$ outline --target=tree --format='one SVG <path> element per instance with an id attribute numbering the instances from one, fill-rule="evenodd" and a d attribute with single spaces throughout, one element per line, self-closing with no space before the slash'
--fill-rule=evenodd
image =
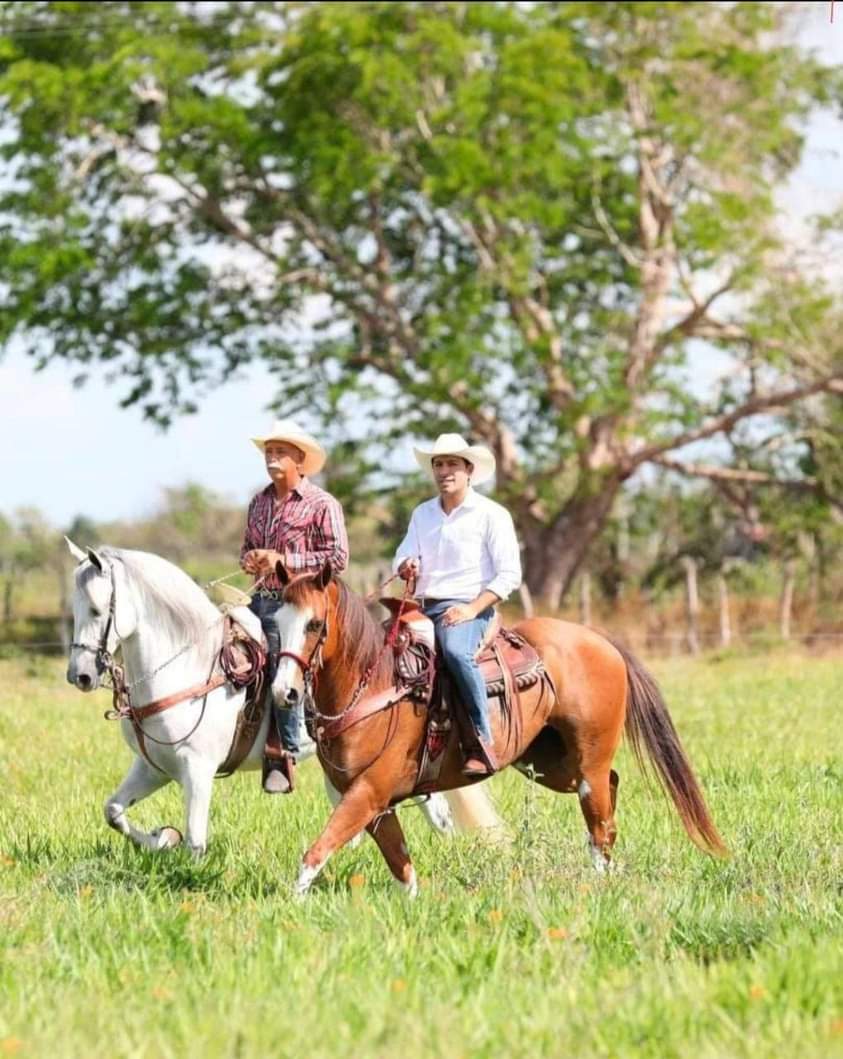
<path id="1" fill-rule="evenodd" d="M 728 460 L 745 427 L 819 394 L 843 390 L 843 377 L 830 361 L 843 330 L 831 296 L 794 267 L 775 229 L 774 189 L 801 157 L 800 126 L 815 108 L 841 96 L 841 76 L 777 39 L 785 7 L 773 4 L 387 3 L 255 4 L 18 3 L 8 11 L 0 90 L 15 184 L 2 198 L 7 312 L 0 339 L 26 330 L 41 362 L 63 356 L 88 367 L 102 361 L 131 384 L 123 400 L 161 421 L 192 407 L 199 386 L 215 385 L 253 357 L 271 362 L 285 410 L 305 409 L 346 438 L 352 425 L 371 444 L 458 428 L 493 447 L 498 460 L 497 492 L 513 510 L 525 549 L 526 576 L 533 593 L 555 602 L 569 586 L 626 481 L 647 464 L 680 463 L 691 473 L 754 474 Z M 700 339 L 732 356 L 733 369 L 708 397 L 687 385 Z M 681 450 L 712 437 L 725 441 L 719 466 L 694 464 Z"/>
<path id="2" fill-rule="evenodd" d="M 56 551 L 56 537 L 39 510 L 32 507 L 22 507 L 15 511 L 11 520 L 0 514 L 0 576 L 3 586 L 3 622 L 11 622 L 15 616 L 15 595 L 22 582 L 30 572 L 50 568 Z"/>

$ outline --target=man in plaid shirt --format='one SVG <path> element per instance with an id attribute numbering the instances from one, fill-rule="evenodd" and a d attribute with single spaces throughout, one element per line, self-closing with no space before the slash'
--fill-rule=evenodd
<path id="1" fill-rule="evenodd" d="M 251 439 L 263 454 L 271 484 L 255 496 L 250 503 L 240 559 L 242 568 L 259 579 L 250 607 L 259 618 L 270 647 L 270 670 L 267 683 L 268 696 L 281 643 L 274 617 L 282 603 L 281 585 L 276 575 L 276 564 L 280 561 L 291 574 L 321 570 L 328 561 L 334 574 L 342 572 L 348 564 L 348 543 L 342 508 L 334 497 L 308 480 L 308 476 L 319 473 L 327 456 L 319 443 L 290 420 L 276 422 L 266 435 Z M 294 787 L 295 759 L 299 749 L 299 710 L 275 707 L 264 759 L 263 784 L 267 793 L 289 793 Z M 276 723 L 280 741 L 274 737 Z"/>

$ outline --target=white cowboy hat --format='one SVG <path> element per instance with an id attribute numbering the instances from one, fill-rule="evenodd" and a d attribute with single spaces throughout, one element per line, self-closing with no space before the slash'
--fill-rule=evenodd
<path id="1" fill-rule="evenodd" d="M 414 452 L 417 460 L 422 469 L 432 473 L 431 460 L 438 456 L 457 456 L 469 461 L 474 467 L 471 477 L 472 485 L 478 485 L 492 477 L 496 467 L 495 457 L 489 449 L 481 445 L 469 445 L 460 434 L 440 434 L 431 449 L 414 448 Z"/>
<path id="2" fill-rule="evenodd" d="M 291 420 L 276 420 L 268 432 L 261 436 L 250 438 L 256 447 L 263 452 L 268 441 L 283 441 L 291 443 L 301 450 L 305 455 L 301 470 L 304 475 L 315 475 L 321 470 L 325 463 L 327 457 L 324 450 L 317 440 L 306 432 Z"/>

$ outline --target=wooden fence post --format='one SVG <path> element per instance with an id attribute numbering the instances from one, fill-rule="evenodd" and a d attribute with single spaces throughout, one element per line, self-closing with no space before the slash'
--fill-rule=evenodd
<path id="1" fill-rule="evenodd" d="M 727 648 L 730 644 L 732 637 L 728 586 L 726 576 L 727 569 L 725 563 L 718 571 L 717 579 L 719 606 L 720 645 Z"/>
<path id="2" fill-rule="evenodd" d="M 585 625 L 591 625 L 591 587 L 590 574 L 588 570 L 584 570 L 580 576 L 579 595 L 580 622 Z"/>
<path id="3" fill-rule="evenodd" d="M 780 632 L 782 639 L 789 640 L 791 635 L 791 620 L 796 571 L 796 559 L 792 557 L 786 560 L 784 564 L 784 577 L 781 596 L 779 613 L 780 619 Z"/>
<path id="4" fill-rule="evenodd" d="M 688 649 L 690 653 L 696 655 L 700 652 L 698 625 L 699 603 L 697 580 L 697 561 L 691 556 L 682 556 L 682 564 L 685 570 L 686 604 L 686 619 L 687 623 L 686 634 Z"/>

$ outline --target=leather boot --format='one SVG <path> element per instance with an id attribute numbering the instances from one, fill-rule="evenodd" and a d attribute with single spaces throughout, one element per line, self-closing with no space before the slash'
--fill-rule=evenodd
<path id="1" fill-rule="evenodd" d="M 498 766 L 494 751 L 490 745 L 478 737 L 476 743 L 466 749 L 464 762 L 461 772 L 467 776 L 492 776 L 497 770 Z"/>

